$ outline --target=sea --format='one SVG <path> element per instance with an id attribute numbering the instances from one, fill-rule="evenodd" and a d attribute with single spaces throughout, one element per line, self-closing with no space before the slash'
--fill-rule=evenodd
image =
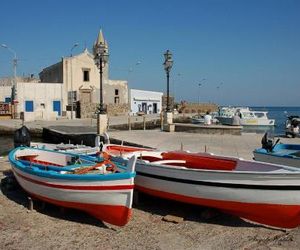
<path id="1" fill-rule="evenodd" d="M 252 110 L 259 111 L 267 111 L 268 113 L 268 117 L 271 119 L 275 119 L 276 126 L 272 127 L 244 127 L 243 130 L 244 133 L 260 133 L 262 134 L 266 132 L 270 132 L 272 135 L 277 136 L 284 135 L 285 133 L 285 122 L 288 116 L 292 115 L 296 115 L 300 116 L 300 106 L 298 107 L 260 107 L 254 106 L 249 108 Z M 8 137 L 9 136 L 0 136 L 0 156 L 8 153 L 13 147 L 13 140 L 12 136 Z"/>
<path id="2" fill-rule="evenodd" d="M 275 126 L 273 127 L 243 127 L 243 132 L 247 133 L 248 132 L 262 133 L 268 132 L 273 135 L 276 136 L 280 136 L 285 134 L 285 123 L 287 119 L 287 117 L 292 115 L 296 115 L 300 116 L 300 106 L 298 107 L 260 107 L 254 106 L 249 108 L 251 109 L 249 110 L 262 111 L 267 111 L 268 113 L 268 118 L 271 119 L 275 119 Z"/>

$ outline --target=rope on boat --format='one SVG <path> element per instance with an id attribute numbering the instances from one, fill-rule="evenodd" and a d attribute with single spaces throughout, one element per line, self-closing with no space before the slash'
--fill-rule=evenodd
<path id="1" fill-rule="evenodd" d="M 102 152 L 103 160 L 92 166 L 87 167 L 83 168 L 74 169 L 73 173 L 76 174 L 85 174 L 91 171 L 100 167 L 106 167 L 106 171 L 110 171 L 110 172 L 114 173 L 117 171 L 117 167 L 110 159 L 110 157 L 106 152 Z"/>

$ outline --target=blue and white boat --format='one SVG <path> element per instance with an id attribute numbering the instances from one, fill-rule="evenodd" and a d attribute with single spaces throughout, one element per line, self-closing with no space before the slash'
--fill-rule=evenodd
<path id="1" fill-rule="evenodd" d="M 113 162 L 106 157 L 92 157 L 84 155 L 79 155 L 35 148 L 20 147 L 13 150 L 9 153 L 9 160 L 11 164 L 13 172 L 18 182 L 23 189 L 32 196 L 38 199 L 60 206 L 82 210 L 101 220 L 115 225 L 122 226 L 128 222 L 131 216 L 134 183 L 135 171 L 135 157 L 128 162 L 127 167 Z"/>
<path id="2" fill-rule="evenodd" d="M 277 164 L 289 166 L 300 168 L 300 145 L 298 144 L 284 144 L 278 143 L 279 139 L 275 142 L 272 140 L 268 139 L 268 137 L 267 133 L 263 136 L 262 141 L 262 148 L 255 149 L 253 153 L 254 155 L 254 160 L 259 161 Z"/>

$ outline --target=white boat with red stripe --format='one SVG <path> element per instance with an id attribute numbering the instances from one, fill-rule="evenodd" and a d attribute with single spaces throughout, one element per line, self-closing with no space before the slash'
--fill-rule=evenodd
<path id="1" fill-rule="evenodd" d="M 12 167 L 13 172 L 18 182 L 24 190 L 34 197 L 47 202 L 64 207 L 72 208 L 82 210 L 90 214 L 98 219 L 114 225 L 123 226 L 129 221 L 132 211 L 132 206 L 136 157 L 131 157 L 126 166 L 112 162 L 107 159 L 99 157 L 98 158 L 73 154 L 57 152 L 48 150 L 21 147 L 15 149 L 10 152 L 9 157 Z"/>
<path id="2" fill-rule="evenodd" d="M 135 154 L 138 158 L 136 168 L 137 175 L 135 181 L 135 188 L 140 191 L 156 196 L 188 203 L 216 208 L 228 213 L 256 222 L 276 227 L 287 228 L 293 228 L 300 225 L 300 172 L 299 168 L 245 160 L 237 158 L 220 156 L 204 153 L 193 153 L 182 151 L 174 151 L 166 152 L 143 150 L 139 149 L 135 152 L 133 147 L 113 145 L 107 145 L 103 148 L 108 153 L 114 154 L 113 159 L 122 162 L 126 162 L 128 158 Z"/>

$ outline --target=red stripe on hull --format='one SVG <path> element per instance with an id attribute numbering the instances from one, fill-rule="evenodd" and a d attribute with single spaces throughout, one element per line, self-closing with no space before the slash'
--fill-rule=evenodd
<path id="1" fill-rule="evenodd" d="M 294 228 L 300 225 L 300 205 L 291 205 L 251 203 L 229 201 L 215 200 L 202 198 L 198 198 L 181 195 L 162 191 L 155 190 L 136 185 L 136 189 L 142 192 L 155 196 L 172 200 L 198 205 L 211 207 L 216 208 L 228 213 L 259 223 L 276 227 L 287 228 Z"/>
<path id="2" fill-rule="evenodd" d="M 88 204 L 84 203 L 72 202 L 61 201 L 42 196 L 32 193 L 24 189 L 25 191 L 34 197 L 40 200 L 60 206 L 70 208 L 76 209 L 84 211 L 88 213 L 94 217 L 102 221 L 104 221 L 110 224 L 118 226 L 123 226 L 127 224 L 131 217 L 132 213 L 132 209 L 129 208 L 125 206 L 118 205 Z"/>
<path id="3" fill-rule="evenodd" d="M 84 185 L 86 186 L 80 185 L 66 185 L 49 183 L 36 180 L 32 179 L 14 171 L 14 175 L 15 174 L 24 179 L 33 183 L 45 186 L 56 188 L 66 189 L 73 190 L 124 190 L 133 189 L 134 187 L 134 185 L 123 185 L 105 186 L 94 186 Z"/>

